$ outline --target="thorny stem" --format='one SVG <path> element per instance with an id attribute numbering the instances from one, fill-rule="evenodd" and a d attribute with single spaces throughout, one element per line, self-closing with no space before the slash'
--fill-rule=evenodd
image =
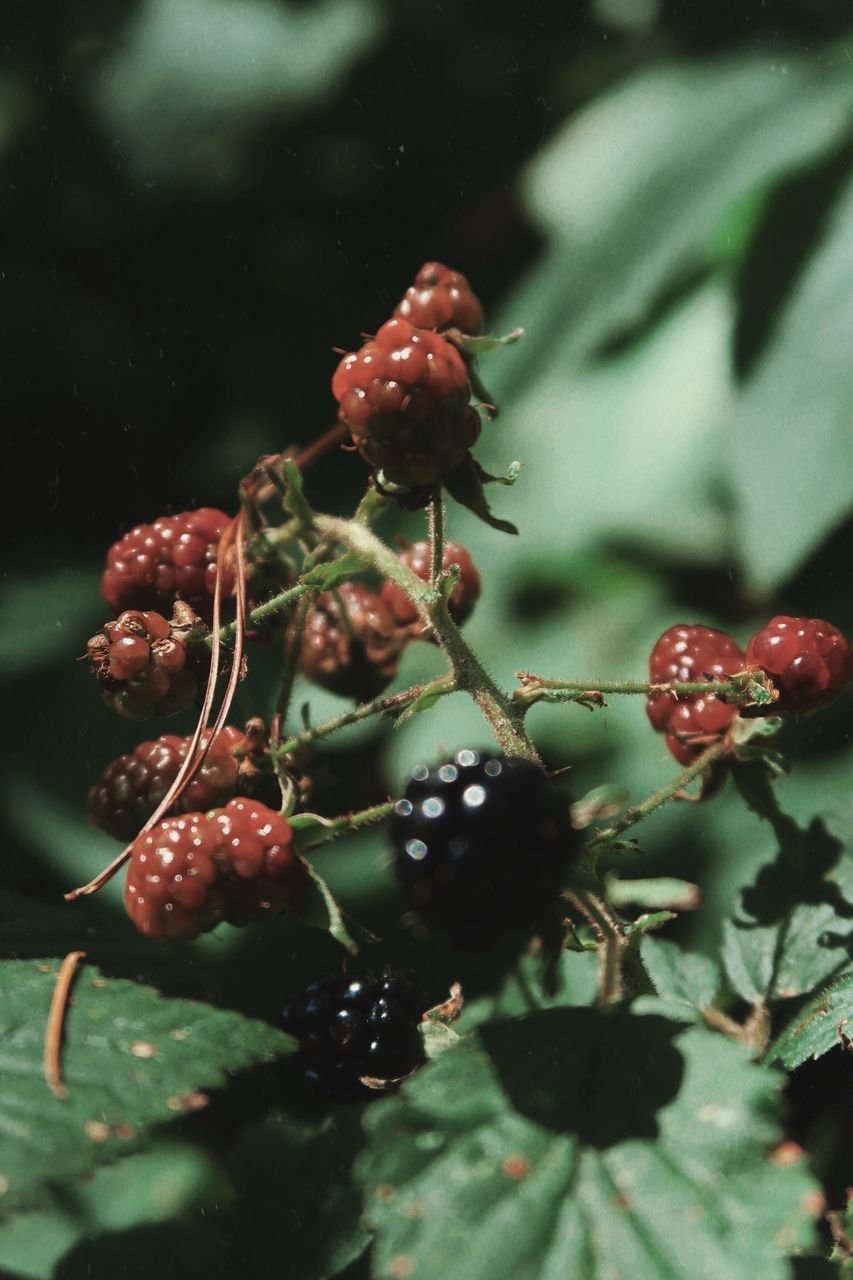
<path id="1" fill-rule="evenodd" d="M 609 681 L 572 681 L 539 677 L 526 672 L 518 672 L 522 687 L 514 691 L 513 702 L 525 710 L 537 702 L 577 701 L 586 698 L 595 699 L 596 695 L 629 694 L 647 696 L 651 694 L 671 693 L 678 697 L 705 694 L 712 694 L 726 698 L 729 702 L 740 705 L 768 705 L 773 699 L 768 689 L 750 673 L 725 681 L 673 682 Z M 763 690 L 767 696 L 759 697 Z"/>
<path id="2" fill-rule="evenodd" d="M 592 842 L 596 847 L 614 839 L 631 827 L 635 825 L 686 787 L 712 764 L 730 751 L 730 745 L 726 738 L 722 738 L 708 747 L 693 763 L 683 769 L 673 780 L 638 804 L 627 808 L 617 821 L 596 833 Z"/>
<path id="3" fill-rule="evenodd" d="M 277 749 L 278 755 L 285 755 L 345 728 L 376 715 L 381 716 L 402 711 L 422 696 L 441 695 L 452 692 L 455 688 L 453 676 L 448 673 L 431 681 L 417 685 L 393 695 L 378 697 L 366 703 L 358 705 L 343 713 L 281 743 Z"/>
<path id="4" fill-rule="evenodd" d="M 319 514 L 315 519 L 315 528 L 327 538 L 344 544 L 385 577 L 389 578 L 405 590 L 425 622 L 430 626 L 449 659 L 456 687 L 468 693 L 477 703 L 491 726 L 500 745 L 506 753 L 541 763 L 539 756 L 524 727 L 522 717 L 507 695 L 501 691 L 465 641 L 447 610 L 445 602 L 387 547 L 368 529 L 358 523 Z"/>

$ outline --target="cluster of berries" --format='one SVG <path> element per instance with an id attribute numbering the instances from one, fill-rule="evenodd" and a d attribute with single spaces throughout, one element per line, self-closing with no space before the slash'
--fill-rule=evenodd
<path id="1" fill-rule="evenodd" d="M 359 350 L 343 356 L 332 379 L 332 392 L 339 405 L 339 415 L 364 459 L 372 467 L 379 486 L 394 486 L 397 496 L 412 508 L 425 505 L 443 482 L 453 489 L 454 474 L 465 470 L 482 424 L 472 404 L 468 362 L 461 335 L 477 333 L 482 323 L 482 308 L 464 277 L 440 263 L 426 263 L 392 316 Z"/>
<path id="2" fill-rule="evenodd" d="M 835 626 L 822 620 L 777 616 L 749 639 L 745 653 L 730 635 L 706 626 L 678 624 L 664 632 L 656 642 L 649 661 L 650 683 L 696 683 L 725 681 L 744 670 L 762 671 L 770 678 L 778 696 L 777 709 L 794 712 L 810 710 L 831 698 L 853 675 L 853 660 L 848 639 Z M 665 733 L 668 748 L 681 764 L 690 764 L 702 751 L 727 733 L 738 714 L 738 705 L 714 693 L 677 694 L 669 690 L 651 694 L 647 701 L 647 714 L 656 731 Z"/>
<path id="3" fill-rule="evenodd" d="M 180 625 L 185 634 L 199 618 L 210 619 L 219 539 L 230 520 L 223 513 L 206 508 L 138 526 L 110 548 L 101 589 L 109 604 L 125 610 L 115 622 L 109 622 L 88 644 L 89 659 L 109 705 L 130 718 L 139 719 L 181 711 L 193 701 L 198 687 L 195 671 L 187 669 L 188 652 L 163 616 L 152 611 L 154 599 L 165 608 L 180 595 Z M 309 612 L 301 641 L 299 668 L 308 679 L 335 693 L 364 700 L 377 696 L 396 676 L 401 655 L 408 640 L 432 637 L 405 592 L 388 579 L 376 591 L 361 582 L 345 583 L 333 592 L 323 593 Z M 448 542 L 443 549 L 443 570 L 457 566 L 459 576 L 449 599 L 450 614 L 460 623 L 469 616 L 481 592 L 481 578 L 468 551 L 458 543 Z M 430 577 L 430 545 L 419 541 L 398 557 L 426 583 Z M 130 600 L 145 602 L 149 609 L 127 605 Z M 226 575 L 225 590 L 233 591 L 233 578 Z"/>

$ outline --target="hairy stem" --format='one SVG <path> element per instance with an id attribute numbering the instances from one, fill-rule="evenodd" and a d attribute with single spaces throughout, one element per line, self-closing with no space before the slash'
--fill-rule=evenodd
<path id="1" fill-rule="evenodd" d="M 432 588 L 438 589 L 440 577 L 442 572 L 445 536 L 445 515 L 443 497 L 440 490 L 432 500 L 429 507 L 429 533 L 431 549 L 431 562 L 430 577 Z"/>
<path id="2" fill-rule="evenodd" d="M 321 831 L 317 833 L 316 837 L 309 840 L 301 847 L 303 853 L 323 845 L 335 839 L 342 834 L 359 830 L 365 827 L 377 824 L 392 815 L 396 801 L 390 800 L 362 810 L 344 815 L 334 819 L 323 822 Z"/>
<path id="3" fill-rule="evenodd" d="M 555 702 L 581 700 L 585 698 L 603 701 L 603 695 L 623 694 L 644 696 L 670 693 L 678 697 L 704 694 L 724 697 L 729 703 L 766 705 L 771 699 L 764 685 L 750 675 L 723 681 L 663 682 L 576 680 L 547 679 L 519 671 L 518 676 L 523 685 L 513 693 L 514 704 L 525 709 L 539 701 Z"/>
<path id="4" fill-rule="evenodd" d="M 617 837 L 630 828 L 638 823 L 685 788 L 711 765 L 730 751 L 730 743 L 724 738 L 709 746 L 693 763 L 683 769 L 673 780 L 638 804 L 627 808 L 617 821 L 595 834 L 593 843 L 598 846 Z"/>
<path id="5" fill-rule="evenodd" d="M 392 714 L 403 710 L 422 696 L 441 695 L 452 692 L 455 687 L 453 677 L 449 672 L 433 680 L 417 685 L 393 695 L 379 697 L 369 702 L 358 705 L 343 713 L 281 743 L 277 750 L 279 755 L 285 755 L 303 746 L 308 745 L 373 716 Z"/>

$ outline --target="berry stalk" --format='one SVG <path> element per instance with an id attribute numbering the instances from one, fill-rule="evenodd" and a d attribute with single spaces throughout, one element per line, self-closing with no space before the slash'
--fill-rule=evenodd
<path id="1" fill-rule="evenodd" d="M 397 583 L 407 594 L 423 619 L 433 630 L 438 641 L 448 656 L 457 688 L 466 692 L 475 700 L 490 724 L 500 745 L 506 753 L 539 763 L 540 758 L 524 727 L 523 718 L 508 696 L 502 692 L 468 645 L 448 612 L 446 604 L 441 598 L 435 599 L 431 585 L 425 583 L 369 530 L 362 525 L 335 517 L 319 515 L 315 517 L 315 527 L 321 534 L 345 545 L 385 577 Z"/>
<path id="2" fill-rule="evenodd" d="M 362 810 L 343 815 L 334 819 L 317 819 L 311 815 L 296 815 L 290 819 L 292 827 L 298 831 L 306 824 L 300 819 L 310 818 L 312 825 L 319 825 L 323 831 L 316 839 L 308 841 L 301 847 L 303 854 L 324 845 L 335 839 L 340 835 L 358 830 L 379 823 L 392 815 L 396 802 L 389 800 Z"/>
<path id="3" fill-rule="evenodd" d="M 591 846 L 596 848 L 615 839 L 625 831 L 638 823 L 680 792 L 711 765 L 731 751 L 730 743 L 724 738 L 708 746 L 691 764 L 682 769 L 673 780 L 638 804 L 625 810 L 619 819 L 608 827 L 597 832 Z"/>
<path id="4" fill-rule="evenodd" d="M 769 705 L 774 696 L 759 673 L 748 672 L 728 680 L 712 681 L 670 681 L 666 682 L 618 681 L 591 681 L 548 679 L 525 672 L 518 672 L 521 688 L 514 691 L 513 702 L 525 710 L 539 701 L 551 702 L 578 701 L 601 704 L 605 695 L 621 694 L 646 696 L 660 694 L 671 694 L 677 697 L 696 695 L 714 695 L 724 697 L 727 702 L 742 706 L 755 705 L 760 706 Z"/>

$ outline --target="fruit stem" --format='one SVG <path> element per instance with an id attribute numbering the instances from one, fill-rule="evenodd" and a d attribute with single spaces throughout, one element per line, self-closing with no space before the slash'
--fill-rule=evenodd
<path id="1" fill-rule="evenodd" d="M 301 852 L 306 853 L 333 840 L 342 834 L 357 830 L 383 821 L 393 813 L 396 801 L 390 800 L 385 802 L 323 822 L 323 831 L 317 838 L 301 846 Z M 298 824 L 292 820 L 294 827 Z"/>
<path id="2" fill-rule="evenodd" d="M 358 705 L 343 713 L 281 743 L 277 750 L 279 756 L 285 755 L 313 742 L 331 735 L 342 729 L 376 715 L 393 714 L 404 709 L 423 696 L 435 696 L 453 692 L 456 686 L 452 675 L 447 673 L 431 681 L 413 686 L 397 694 L 375 698 L 371 701 Z"/>
<path id="3" fill-rule="evenodd" d="M 499 744 L 506 753 L 540 763 L 540 758 L 524 727 L 522 716 L 509 697 L 501 691 L 465 641 L 447 610 L 447 606 L 431 585 L 424 582 L 368 529 L 359 523 L 325 515 L 317 515 L 314 527 L 325 537 L 346 545 L 383 576 L 392 580 L 405 591 L 426 623 L 430 626 L 449 659 L 456 688 L 465 691 L 475 700 L 491 726 Z"/>
<path id="4" fill-rule="evenodd" d="M 548 679 L 525 672 L 518 672 L 517 677 L 521 682 L 521 687 L 513 692 L 513 702 L 524 710 L 537 702 L 583 701 L 591 705 L 604 705 L 604 694 L 630 694 L 646 696 L 653 694 L 670 693 L 678 697 L 704 694 L 721 696 L 735 705 L 768 705 L 773 697 L 761 678 L 751 671 L 729 680 L 691 682 L 589 681 Z"/>
<path id="5" fill-rule="evenodd" d="M 728 753 L 732 748 L 726 737 L 710 745 L 693 763 L 681 770 L 673 780 L 638 804 L 627 808 L 618 820 L 611 825 L 598 831 L 591 842 L 591 846 L 595 848 L 613 840 L 625 831 L 638 823 L 659 807 L 679 793 L 716 761 Z"/>

